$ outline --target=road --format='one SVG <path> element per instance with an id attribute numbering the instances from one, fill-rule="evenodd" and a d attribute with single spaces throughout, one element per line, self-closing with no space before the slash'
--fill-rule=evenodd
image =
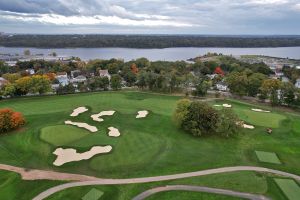
<path id="1" fill-rule="evenodd" d="M 230 190 L 219 189 L 215 188 L 203 187 L 198 186 L 182 185 L 168 185 L 170 186 L 159 187 L 153 188 L 143 192 L 132 199 L 133 200 L 143 200 L 157 193 L 169 191 L 184 191 L 201 192 L 224 195 L 236 197 L 253 200 L 268 200 L 270 199 L 262 195 L 258 195 L 247 193 L 238 192 Z"/>

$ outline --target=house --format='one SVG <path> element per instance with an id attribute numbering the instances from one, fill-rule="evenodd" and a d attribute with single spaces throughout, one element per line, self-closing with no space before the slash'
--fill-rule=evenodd
<path id="1" fill-rule="evenodd" d="M 300 79 L 297 79 L 295 85 L 296 88 L 300 88 Z"/>
<path id="2" fill-rule="evenodd" d="M 16 66 L 17 62 L 18 61 L 6 61 L 6 63 L 5 61 L 6 65 L 10 66 L 8 67 L 12 67 Z"/>
<path id="3" fill-rule="evenodd" d="M 74 78 L 80 75 L 81 75 L 81 71 L 79 70 L 75 70 L 71 71 L 71 78 Z"/>
<path id="4" fill-rule="evenodd" d="M 26 69 L 25 71 L 30 75 L 34 75 L 35 74 L 35 70 L 33 69 Z"/>
<path id="5" fill-rule="evenodd" d="M 216 83 L 216 89 L 220 91 L 228 91 L 229 89 L 227 84 L 223 82 L 220 82 Z"/>
<path id="6" fill-rule="evenodd" d="M 56 75 L 56 79 L 57 79 L 60 85 L 65 86 L 69 84 L 69 82 L 70 82 L 66 72 L 58 72 Z"/>
<path id="7" fill-rule="evenodd" d="M 219 75 L 217 74 L 207 74 L 206 76 L 212 80 Z"/>
<path id="8" fill-rule="evenodd" d="M 286 77 L 284 75 L 281 79 L 282 82 L 284 83 L 288 83 L 289 81 L 290 80 Z"/>
<path id="9" fill-rule="evenodd" d="M 86 81 L 88 79 L 84 76 L 80 75 L 76 77 L 71 79 L 70 82 L 73 83 L 81 83 Z"/>
<path id="10" fill-rule="evenodd" d="M 99 76 L 102 77 L 107 77 L 110 81 L 111 76 L 108 71 L 109 70 L 99 70 Z"/>
<path id="11" fill-rule="evenodd" d="M 9 82 L 5 79 L 1 77 L 0 78 L 0 88 L 1 88 Z"/>

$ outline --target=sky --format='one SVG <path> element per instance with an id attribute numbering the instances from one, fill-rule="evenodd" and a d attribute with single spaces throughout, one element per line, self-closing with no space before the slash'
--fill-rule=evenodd
<path id="1" fill-rule="evenodd" d="M 300 35 L 300 0 L 113 0 L 6 0 L 0 0 L 0 32 L 12 33 L 53 34 L 203 34 L 226 35 Z"/>

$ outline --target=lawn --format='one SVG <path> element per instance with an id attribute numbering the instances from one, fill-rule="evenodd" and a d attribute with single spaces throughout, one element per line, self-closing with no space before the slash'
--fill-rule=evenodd
<path id="1" fill-rule="evenodd" d="M 278 179 L 279 178 L 275 179 L 275 183 L 276 182 L 278 186 L 286 196 L 289 200 L 299 200 L 300 194 L 300 188 L 298 184 L 293 180 L 289 179 Z"/>
<path id="2" fill-rule="evenodd" d="M 101 191 L 94 188 L 92 188 L 88 193 L 81 198 L 83 200 L 99 200 L 104 193 L 104 192 Z"/>
<path id="3" fill-rule="evenodd" d="M 285 113 L 272 108 L 272 113 L 258 113 L 249 110 L 258 106 L 235 101 L 210 102 L 214 104 L 227 103 L 233 105 L 233 109 L 241 119 L 256 126 L 254 130 L 241 130 L 239 135 L 234 138 L 207 137 L 197 138 L 190 135 L 177 128 L 172 121 L 172 116 L 176 103 L 181 97 L 135 92 L 103 92 L 97 93 L 57 96 L 24 98 L 1 101 L 0 108 L 8 107 L 23 113 L 27 121 L 26 126 L 19 130 L 0 136 L 0 163 L 30 168 L 44 169 L 90 175 L 107 178 L 129 178 L 173 174 L 227 166 L 246 165 L 267 167 L 293 173 L 300 174 L 300 145 L 298 125 L 300 118 L 297 114 Z M 110 153 L 96 156 L 89 160 L 68 163 L 60 167 L 56 167 L 52 164 L 56 157 L 51 153 L 59 146 L 66 148 L 74 148 L 81 152 L 88 150 L 94 145 L 112 145 L 113 149 Z M 276 116 L 277 122 L 272 125 L 274 127 L 272 135 L 266 134 L 265 128 L 270 126 L 268 120 L 259 125 L 255 122 L 248 121 L 246 115 L 248 111 L 253 115 L 268 114 L 267 116 Z M 275 152 L 285 165 L 280 165 L 258 162 L 255 154 L 255 150 L 270 152 Z M 79 122 L 85 122 L 96 127 L 100 130 L 95 133 L 90 133 L 83 129 L 64 125 L 64 120 L 71 120 Z M 105 117 L 105 121 L 100 123 L 94 121 L 90 118 L 91 114 L 98 113 L 104 110 L 117 110 L 113 116 Z M 69 116 L 73 109 L 80 106 L 87 106 L 90 110 L 74 118 Z M 117 138 L 107 137 L 107 129 L 110 125 L 121 131 L 121 136 Z M 151 112 L 145 119 L 134 119 L 138 110 L 147 110 Z M 92 188 L 88 188 L 79 195 L 83 196 Z M 101 199 L 114 192 L 108 194 L 100 187 L 99 189 L 105 193 Z M 265 108 L 267 110 L 271 110 L 270 106 Z"/>
<path id="4" fill-rule="evenodd" d="M 271 152 L 255 151 L 257 157 L 260 162 L 263 162 L 277 164 L 281 164 L 280 160 L 279 159 L 275 153 Z"/>

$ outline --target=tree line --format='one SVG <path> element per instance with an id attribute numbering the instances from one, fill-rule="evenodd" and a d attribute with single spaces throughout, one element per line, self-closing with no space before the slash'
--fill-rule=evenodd
<path id="1" fill-rule="evenodd" d="M 88 48 L 105 47 L 115 47 L 138 48 L 157 48 L 180 47 L 279 47 L 300 46 L 300 36 L 215 36 L 193 35 L 20 35 L 6 36 L 0 36 L 0 46 L 15 47 L 30 47 L 53 48 L 80 47 Z"/>

